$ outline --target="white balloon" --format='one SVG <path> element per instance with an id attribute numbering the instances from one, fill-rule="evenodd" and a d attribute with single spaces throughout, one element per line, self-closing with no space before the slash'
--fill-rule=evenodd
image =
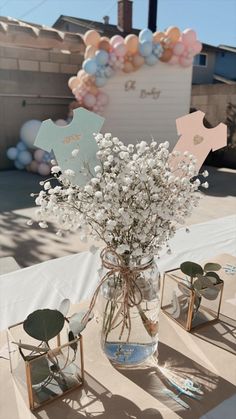
<path id="1" fill-rule="evenodd" d="M 64 126 L 68 125 L 68 122 L 62 119 L 59 119 L 55 121 L 55 124 L 58 126 Z"/>
<path id="2" fill-rule="evenodd" d="M 29 147 L 32 148 L 38 132 L 41 125 L 41 121 L 37 120 L 28 120 L 30 121 L 26 121 L 22 126 L 20 130 L 20 137 L 23 142 Z"/>

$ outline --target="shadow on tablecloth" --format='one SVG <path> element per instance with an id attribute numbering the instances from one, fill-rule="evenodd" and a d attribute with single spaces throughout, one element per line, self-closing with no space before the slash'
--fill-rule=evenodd
<path id="1" fill-rule="evenodd" d="M 209 324 L 205 327 L 200 328 L 193 331 L 193 335 L 197 336 L 197 337 L 206 341 L 224 350 L 236 355 L 236 320 L 220 314 L 219 320 L 218 320 L 211 324 Z"/>
<path id="2" fill-rule="evenodd" d="M 190 417 L 196 419 L 208 412 L 225 400 L 235 394 L 235 386 L 229 382 L 213 373 L 199 364 L 172 348 L 160 342 L 159 345 L 159 352 L 158 365 L 161 367 L 160 370 L 154 366 L 143 368 L 138 368 L 130 370 L 119 369 L 119 372 L 128 378 L 162 403 L 175 412 L 182 418 L 190 419 Z M 170 384 L 163 374 L 162 366 L 177 377 L 188 377 L 203 390 L 204 394 L 200 400 L 193 399 L 185 395 L 180 396 L 183 401 L 189 405 L 189 409 L 185 408 L 166 394 L 166 389 L 171 390 L 176 396 L 180 392 Z"/>
<path id="3" fill-rule="evenodd" d="M 85 372 L 85 383 L 82 389 L 77 390 L 67 394 L 64 398 L 60 398 L 51 404 L 49 404 L 42 409 L 34 413 L 35 418 L 40 419 L 81 419 L 88 418 L 119 419 L 125 419 L 129 418 L 136 419 L 161 419 L 162 416 L 158 410 L 150 408 L 150 409 L 141 410 L 136 404 L 126 398 L 116 394 L 113 394 L 101 384 L 88 374 Z"/>

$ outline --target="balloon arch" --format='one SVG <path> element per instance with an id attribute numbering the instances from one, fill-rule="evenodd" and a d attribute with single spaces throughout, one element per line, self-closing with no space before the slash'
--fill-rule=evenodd
<path id="1" fill-rule="evenodd" d="M 192 65 L 193 57 L 201 51 L 203 45 L 197 39 L 196 32 L 191 29 L 187 29 L 182 32 L 176 27 L 169 27 L 166 32 L 158 32 L 152 33 L 149 29 L 145 29 L 140 32 L 138 36 L 131 34 L 124 38 L 119 35 L 115 35 L 110 39 L 106 37 L 102 37 L 94 30 L 87 31 L 84 36 L 84 40 L 86 47 L 82 69 L 78 71 L 77 75 L 70 78 L 68 84 L 78 103 L 78 106 L 82 106 L 97 113 L 103 113 L 105 107 L 109 101 L 109 97 L 101 88 L 106 85 L 109 79 L 115 75 L 117 71 L 122 71 L 126 73 L 130 73 L 139 70 L 143 65 L 154 66 L 159 60 L 170 65 L 178 65 L 182 67 L 188 67 Z"/>

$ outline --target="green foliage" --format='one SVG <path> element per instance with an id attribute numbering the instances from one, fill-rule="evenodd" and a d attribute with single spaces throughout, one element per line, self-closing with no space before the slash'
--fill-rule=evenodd
<path id="1" fill-rule="evenodd" d="M 56 310 L 45 309 L 41 310 L 37 310 L 30 314 L 24 322 L 23 327 L 27 334 L 36 339 L 40 341 L 48 342 L 51 339 L 58 335 L 62 329 L 64 325 L 65 320 L 63 314 Z"/>
<path id="2" fill-rule="evenodd" d="M 187 261 L 185 262 L 183 262 L 180 266 L 181 271 L 185 274 L 191 277 L 192 278 L 196 277 L 199 273 L 201 275 L 203 274 L 203 270 L 201 266 L 198 264 L 193 262 Z"/>
<path id="3" fill-rule="evenodd" d="M 220 265 L 216 263 L 208 263 L 204 265 L 204 270 L 205 272 L 212 271 L 217 271 L 221 269 L 221 265 Z"/>
<path id="4" fill-rule="evenodd" d="M 46 358 L 45 357 L 41 357 L 37 359 L 36 359 L 30 363 L 31 377 L 32 385 L 36 385 L 39 384 L 48 379 L 51 373 L 50 371 L 48 362 Z"/>

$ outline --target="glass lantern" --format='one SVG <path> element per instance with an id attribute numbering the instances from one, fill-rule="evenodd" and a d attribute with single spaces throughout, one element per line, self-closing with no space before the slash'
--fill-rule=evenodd
<path id="1" fill-rule="evenodd" d="M 196 328 L 201 327 L 211 322 L 216 321 L 219 317 L 224 282 L 222 281 L 210 288 L 206 288 L 202 290 L 200 295 L 196 291 L 191 285 L 191 284 L 184 274 L 178 269 L 168 271 L 164 274 L 161 303 L 161 308 L 163 312 L 187 331 L 191 331 Z"/>
<path id="2" fill-rule="evenodd" d="M 29 402 L 29 407 L 31 411 L 38 409 L 71 391 L 76 389 L 82 386 L 84 381 L 84 366 L 83 351 L 82 334 L 72 340 L 68 341 L 68 332 L 65 325 L 60 334 L 50 341 L 50 350 L 48 350 L 42 345 L 38 345 L 38 342 L 29 336 L 23 329 L 23 323 L 19 323 L 8 328 L 7 335 L 11 373 L 18 386 L 23 398 Z M 38 346 L 38 353 L 34 348 Z"/>

